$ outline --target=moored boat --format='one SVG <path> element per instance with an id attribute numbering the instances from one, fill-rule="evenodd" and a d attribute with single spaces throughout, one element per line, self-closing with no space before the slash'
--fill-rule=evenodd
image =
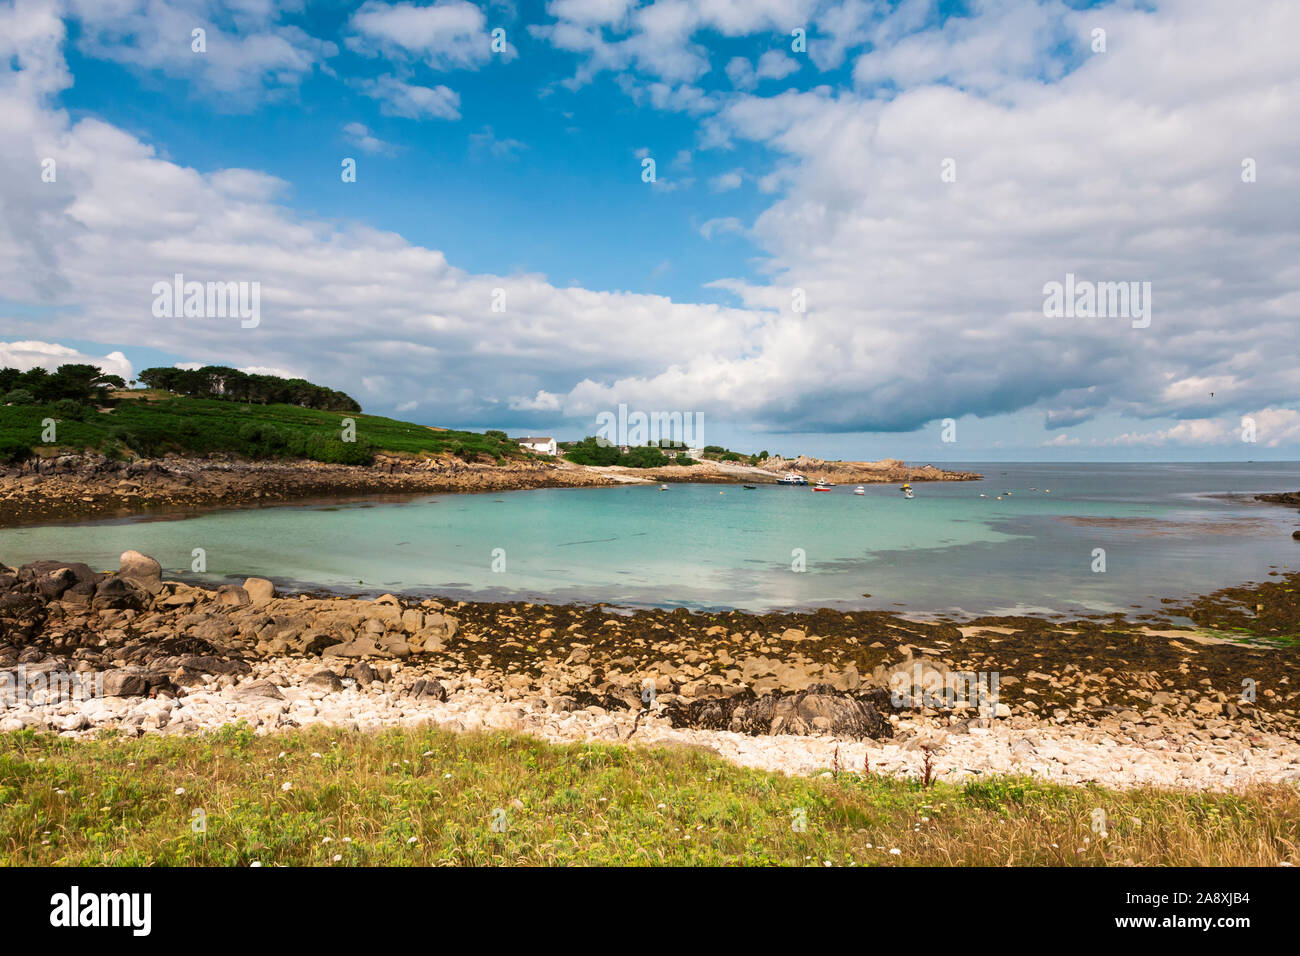
<path id="1" fill-rule="evenodd" d="M 807 479 L 800 474 L 790 471 L 787 475 L 779 479 L 777 483 L 783 485 L 808 485 Z"/>
<path id="2" fill-rule="evenodd" d="M 862 485 L 858 485 L 854 490 L 854 494 L 860 496 L 865 495 L 865 487 Z"/>

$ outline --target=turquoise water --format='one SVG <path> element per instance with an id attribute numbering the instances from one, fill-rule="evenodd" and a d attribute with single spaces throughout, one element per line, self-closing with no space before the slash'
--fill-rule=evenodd
<path id="1" fill-rule="evenodd" d="M 0 560 L 9 565 L 51 556 L 109 569 L 127 548 L 145 551 L 185 578 L 218 581 L 258 574 L 289 585 L 380 591 L 426 591 L 455 597 L 755 609 L 821 606 L 955 613 L 1066 612 L 1157 608 L 1161 597 L 1182 597 L 1265 576 L 1271 568 L 1300 565 L 1300 544 L 1290 539 L 1297 512 L 1212 495 L 1300 489 L 1300 464 L 1216 465 L 1081 465 L 969 464 L 987 476 L 983 482 L 918 484 L 914 500 L 904 500 L 896 486 L 870 486 L 861 498 L 848 486 L 817 494 L 807 488 L 692 485 L 543 490 L 475 495 L 432 495 L 402 501 L 268 507 L 149 520 L 127 520 L 0 530 Z M 206 552 L 207 574 L 189 571 L 195 547 Z M 1095 547 L 1106 550 L 1106 572 L 1093 573 Z M 795 571 L 801 550 L 805 571 Z"/>

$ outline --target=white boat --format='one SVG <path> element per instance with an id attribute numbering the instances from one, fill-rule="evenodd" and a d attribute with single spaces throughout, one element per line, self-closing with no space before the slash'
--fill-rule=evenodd
<path id="1" fill-rule="evenodd" d="M 824 480 L 818 482 L 813 486 L 812 490 L 816 492 L 829 492 L 833 486 Z"/>
<path id="2" fill-rule="evenodd" d="M 914 497 L 910 483 L 904 483 L 901 488 L 903 494 L 906 499 L 910 499 Z"/>
<path id="3" fill-rule="evenodd" d="M 854 494 L 860 496 L 865 495 L 865 487 L 862 485 L 858 485 L 854 490 Z"/>
<path id="4" fill-rule="evenodd" d="M 783 485 L 808 485 L 807 479 L 800 474 L 790 471 L 787 475 L 779 479 L 777 483 Z"/>
<path id="5" fill-rule="evenodd" d="M 668 485 L 666 484 L 661 484 L 659 491 L 667 491 L 668 489 Z"/>

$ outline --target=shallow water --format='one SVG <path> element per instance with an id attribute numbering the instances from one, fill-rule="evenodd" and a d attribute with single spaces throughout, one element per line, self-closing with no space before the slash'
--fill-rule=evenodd
<path id="1" fill-rule="evenodd" d="M 1091 612 L 1160 607 L 1160 597 L 1180 598 L 1266 576 L 1271 568 L 1300 567 L 1300 545 L 1289 536 L 1298 523 L 1295 510 L 1212 495 L 1300 489 L 1300 464 L 993 464 L 961 465 L 984 473 L 985 481 L 916 485 L 914 500 L 904 500 L 896 486 L 869 486 L 861 498 L 848 485 L 823 494 L 799 487 L 690 485 L 540 490 L 490 494 L 421 496 L 407 501 L 280 506 L 176 516 L 0 530 L 0 561 L 10 564 L 55 557 L 113 569 L 120 552 L 131 547 L 148 553 L 188 579 L 214 581 L 260 574 L 284 584 L 372 590 L 425 590 L 455 597 L 753 609 L 819 606 L 953 613 Z M 190 572 L 195 548 L 206 552 L 207 574 Z M 1093 572 L 1096 548 L 1105 549 L 1106 571 Z M 802 551 L 805 571 L 794 571 Z"/>

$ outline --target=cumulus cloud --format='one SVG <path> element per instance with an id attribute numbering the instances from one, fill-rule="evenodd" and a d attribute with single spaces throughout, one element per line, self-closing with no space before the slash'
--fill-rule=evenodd
<path id="1" fill-rule="evenodd" d="M 720 192 L 732 190 L 741 187 L 743 180 L 743 170 L 736 169 L 725 172 L 711 178 L 709 181 L 710 188 L 715 191 Z"/>
<path id="2" fill-rule="evenodd" d="M 396 151 L 396 147 L 373 135 L 366 125 L 358 122 L 354 122 L 344 125 L 343 130 L 345 138 L 352 144 L 364 152 L 372 154 L 389 154 Z"/>
<path id="3" fill-rule="evenodd" d="M 266 95 L 276 96 L 296 87 L 304 77 L 338 53 L 336 44 L 313 37 L 299 27 L 280 23 L 281 16 L 301 8 L 301 3 L 244 2 L 228 5 L 218 0 L 67 0 L 68 14 L 79 22 L 79 47 L 90 56 L 122 62 L 135 69 L 194 81 L 195 90 L 223 109 L 249 108 Z M 197 50 L 193 30 L 204 30 L 202 51 Z"/>
<path id="4" fill-rule="evenodd" d="M 428 118 L 455 120 L 460 118 L 460 95 L 444 85 L 429 87 L 411 84 L 388 74 L 378 78 L 359 81 L 357 86 L 366 95 L 380 102 L 380 111 L 386 115 L 414 119 Z"/>
<path id="5" fill-rule="evenodd" d="M 738 350 L 758 319 L 745 310 L 675 302 L 661 296 L 555 287 L 542 276 L 530 274 L 473 274 L 451 265 L 440 252 L 372 228 L 306 220 L 269 198 L 276 180 L 250 172 L 205 173 L 161 158 L 153 147 L 101 120 L 71 118 L 31 91 L 58 86 L 47 77 L 0 74 L 0 116 L 5 126 L 0 198 L 9 210 L 11 196 L 32 194 L 32 172 L 47 151 L 67 170 L 50 189 L 35 225 L 48 258 L 44 272 L 26 267 L 38 257 L 12 215 L 0 219 L 0 297 L 47 308 L 61 337 L 115 342 L 168 351 L 183 347 L 188 360 L 241 367 L 290 368 L 297 374 L 350 391 L 368 407 L 415 402 L 430 415 L 465 424 L 494 422 L 511 396 L 565 392 L 577 381 L 668 366 L 679 354 Z M 236 318 L 157 318 L 152 314 L 153 286 L 180 273 L 189 281 L 259 283 L 261 324 L 246 330 Z M 24 334 L 32 320 L 0 309 L 0 331 Z M 32 56 L 30 70 L 61 71 L 60 60 Z M 506 290 L 507 311 L 493 312 L 496 289 Z"/>
<path id="6" fill-rule="evenodd" d="M 1225 417 L 1186 420 L 1170 427 L 1145 431 L 1133 431 L 1106 438 L 1093 440 L 1091 444 L 1101 447 L 1159 447 L 1171 445 L 1193 446 L 1232 445 L 1242 444 L 1276 448 L 1300 444 L 1300 410 L 1289 408 L 1265 408 L 1249 412 L 1239 418 Z"/>
<path id="7" fill-rule="evenodd" d="M 517 54 L 509 43 L 504 51 L 494 54 L 485 16 L 478 6 L 464 0 L 440 0 L 430 5 L 418 5 L 410 2 L 392 3 L 368 0 L 350 17 L 349 26 L 353 32 L 347 41 L 349 48 L 364 54 L 418 58 L 435 70 L 477 69 L 495 55 L 507 61 Z"/>
<path id="8" fill-rule="evenodd" d="M 843 5 L 837 20 L 821 6 L 713 1 L 641 5 L 552 2 L 545 39 L 578 55 L 579 82 L 605 70 L 635 70 L 646 104 L 670 111 L 707 98 L 696 147 L 754 149 L 745 164 L 766 203 L 745 233 L 761 252 L 752 273 L 713 281 L 736 305 L 693 304 L 650 295 L 557 287 L 540 274 L 472 274 L 397 235 L 355 225 L 315 222 L 278 205 L 281 183 L 254 171 L 202 172 L 161 158 L 150 144 L 97 119 L 68 117 L 49 101 L 68 81 L 61 25 L 30 5 L 0 11 L 0 144 L 0 297 L 55 311 L 60 337 L 174 349 L 179 339 L 202 361 L 294 368 L 355 393 L 363 403 L 409 404 L 452 422 L 488 422 L 508 408 L 546 420 L 590 415 L 623 402 L 647 408 L 686 408 L 776 431 L 906 431 L 941 418 L 1035 410 L 1061 445 L 1077 440 L 1072 428 L 1118 417 L 1133 423 L 1113 442 L 1208 444 L 1231 441 L 1243 415 L 1258 415 L 1260 443 L 1296 443 L 1294 332 L 1300 313 L 1300 121 L 1300 84 L 1288 38 L 1300 34 L 1300 8 L 1284 0 L 1243 0 L 1229 12 L 1213 0 L 1171 0 L 1155 10 L 1116 4 L 1078 13 L 1060 3 L 982 2 L 936 26 L 923 3 Z M 850 87 L 719 93 L 702 83 L 712 66 L 698 32 L 787 34 L 791 21 L 837 25 L 809 35 L 812 63 L 853 62 Z M 255 330 L 220 320 L 155 320 L 149 310 L 151 284 L 179 272 L 199 280 L 260 280 L 263 319 Z M 1154 304 L 1151 325 L 1136 329 L 1126 317 L 1046 318 L 1042 287 L 1069 274 L 1091 281 L 1150 281 Z M 387 77 L 366 90 L 401 115 L 458 117 L 457 95 Z M 59 158 L 59 182 L 32 189 L 32 172 L 46 156 Z M 1101 17 L 1111 37 L 1106 54 L 1090 53 L 1087 30 Z M 27 338 L 31 320 L 0 311 L 0 331 Z M 741 221 L 721 209 L 700 228 L 715 237 Z M 1258 163 L 1258 182 L 1241 181 L 1245 157 Z M 1003 37 L 1017 46 L 987 51 L 981 41 Z M 491 311 L 495 289 L 506 290 L 506 312 Z M 360 35 L 379 45 L 384 31 L 374 25 Z"/>
<path id="9" fill-rule="evenodd" d="M 1085 24 L 1095 25 L 1099 16 L 1109 21 L 1108 11 L 1074 15 L 1060 0 L 983 0 L 972 5 L 974 15 L 949 17 L 939 28 L 932 28 L 917 15 L 917 4 L 904 4 L 873 25 L 868 34 L 873 46 L 854 63 L 854 81 L 862 85 L 883 84 L 903 88 L 943 80 L 969 89 L 992 90 L 1001 86 L 1009 76 L 1031 79 L 1045 72 L 1051 78 L 1061 75 L 1061 62 L 1050 55 L 1055 48 L 1079 39 Z"/>
<path id="10" fill-rule="evenodd" d="M 885 99 L 827 90 L 734 98 L 710 123 L 717 143 L 750 139 L 782 154 L 785 195 L 758 217 L 750 234 L 768 253 L 768 283 L 722 282 L 749 308 L 779 312 L 749 355 L 732 357 L 725 376 L 769 399 L 760 412 L 796 429 L 909 429 L 948 414 L 990 415 L 1038 405 L 1053 412 L 1058 424 L 1077 424 L 1104 409 L 1135 417 L 1199 417 L 1209 409 L 1291 402 L 1300 390 L 1300 371 L 1288 357 L 1297 309 L 1296 219 L 1298 126 L 1293 121 L 1300 83 L 1280 34 L 1300 25 L 1294 6 L 1259 0 L 1230 17 L 1234 42 L 1224 42 L 1221 7 L 1189 0 L 1154 12 L 1106 9 L 1111 35 L 1124 38 L 1053 83 L 1025 82 L 1012 69 L 987 92 L 925 82 Z M 1154 319 L 1145 330 L 1118 318 L 1046 319 L 1042 309 L 1044 282 L 1063 280 L 1067 272 L 1096 281 L 1140 279 L 1154 284 Z M 1272 184 L 1241 182 L 1240 164 L 1244 155 L 1266 155 Z M 672 376 L 661 372 L 637 383 L 667 391 Z M 795 287 L 807 294 L 807 314 L 790 311 Z M 1089 18 L 1060 14 L 1084 38 Z M 940 178 L 951 158 L 957 181 Z M 1213 82 L 1204 79 L 1206 62 L 1217 64 Z M 1213 148 L 1188 150 L 1188 142 L 1210 142 Z"/>
<path id="11" fill-rule="evenodd" d="M 134 375 L 132 365 L 121 351 L 113 351 L 104 356 L 88 355 L 57 343 L 27 340 L 29 341 L 0 342 L 0 367 L 13 368 L 25 371 L 38 366 L 52 372 L 63 364 L 87 364 L 97 366 L 107 374 L 116 374 L 129 381 Z"/>
<path id="12" fill-rule="evenodd" d="M 780 50 L 770 50 L 761 55 L 756 65 L 744 57 L 736 57 L 727 62 L 725 71 L 732 84 L 739 89 L 750 90 L 757 86 L 760 81 L 768 79 L 782 79 L 798 71 L 801 65 L 792 57 Z"/>

